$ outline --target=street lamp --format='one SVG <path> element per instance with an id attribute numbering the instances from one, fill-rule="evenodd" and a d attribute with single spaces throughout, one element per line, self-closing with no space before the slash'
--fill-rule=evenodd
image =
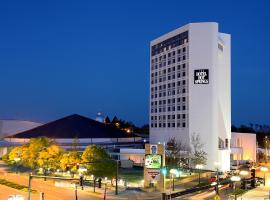
<path id="1" fill-rule="evenodd" d="M 18 157 L 15 157 L 14 160 L 16 164 L 16 175 L 18 172 L 18 162 L 22 159 Z"/>
<path id="2" fill-rule="evenodd" d="M 264 185 L 265 187 L 266 179 L 265 175 L 268 170 L 268 168 L 267 167 L 263 167 L 263 165 L 260 169 L 264 174 Z"/>
<path id="3" fill-rule="evenodd" d="M 265 162 L 267 163 L 268 152 L 267 149 L 268 138 L 269 137 L 265 136 Z"/>
<path id="4" fill-rule="evenodd" d="M 233 176 L 230 178 L 233 183 L 233 187 L 235 195 L 235 200 L 237 200 L 236 187 L 236 182 L 238 182 L 242 179 L 238 176 Z"/>
<path id="5" fill-rule="evenodd" d="M 168 172 L 170 172 L 170 177 L 172 180 L 172 190 L 173 192 L 175 188 L 174 185 L 175 187 L 174 183 L 174 179 L 175 177 L 179 177 L 180 175 L 180 171 L 179 171 L 176 169 L 172 169 Z"/>
<path id="6" fill-rule="evenodd" d="M 219 186 L 218 188 L 219 184 L 219 167 L 220 163 L 218 162 L 214 162 L 214 164 L 216 167 L 216 172 L 217 178 L 216 183 L 217 181 L 216 188 L 216 194 L 219 194 Z"/>
<path id="7" fill-rule="evenodd" d="M 246 189 L 246 182 L 245 177 L 250 173 L 248 171 L 242 170 L 238 173 L 242 176 L 243 176 L 244 189 Z"/>
<path id="8" fill-rule="evenodd" d="M 204 166 L 202 164 L 198 164 L 194 167 L 199 170 L 199 185 L 200 183 L 200 178 L 201 168 L 202 170 Z"/>

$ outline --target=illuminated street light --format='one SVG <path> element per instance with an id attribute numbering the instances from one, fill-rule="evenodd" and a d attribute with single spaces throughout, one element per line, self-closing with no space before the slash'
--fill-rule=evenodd
<path id="1" fill-rule="evenodd" d="M 172 180 L 172 185 L 171 188 L 172 186 L 172 190 L 173 192 L 175 188 L 174 185 L 174 178 L 176 177 L 180 177 L 181 172 L 176 169 L 170 169 L 169 173 L 170 171 L 170 177 L 171 179 L 169 180 Z"/>
<path id="2" fill-rule="evenodd" d="M 199 185 L 201 181 L 200 179 L 201 169 L 203 169 L 204 166 L 202 164 L 198 164 L 194 167 L 199 170 Z"/>
<path id="3" fill-rule="evenodd" d="M 264 185 L 265 187 L 266 179 L 265 175 L 268 170 L 268 168 L 263 166 L 259 169 L 264 173 Z"/>
<path id="4" fill-rule="evenodd" d="M 161 174 L 162 173 L 165 178 L 167 174 L 167 169 L 166 168 L 162 168 L 161 170 Z"/>
<path id="5" fill-rule="evenodd" d="M 18 162 L 22 159 L 18 157 L 15 157 L 14 160 L 16 164 L 16 175 L 18 172 Z"/>
<path id="6" fill-rule="evenodd" d="M 249 174 L 249 172 L 244 170 L 241 170 L 239 174 L 243 177 L 244 190 L 245 188 L 246 190 L 246 181 L 245 177 Z"/>
<path id="7" fill-rule="evenodd" d="M 238 176 L 233 176 L 229 179 L 233 182 L 233 187 L 235 195 L 235 200 L 237 200 L 236 189 L 236 182 L 238 182 L 242 179 Z"/>
<path id="8" fill-rule="evenodd" d="M 247 171 L 243 171 L 245 170 L 239 172 L 241 173 L 238 173 L 242 176 L 246 176 L 250 173 Z"/>

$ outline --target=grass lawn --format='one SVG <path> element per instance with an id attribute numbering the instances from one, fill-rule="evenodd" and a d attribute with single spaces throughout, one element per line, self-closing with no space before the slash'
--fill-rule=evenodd
<path id="1" fill-rule="evenodd" d="M 8 181 L 4 179 L 0 179 L 0 184 L 3 185 L 4 185 L 11 188 L 19 190 L 26 192 L 28 191 L 28 187 L 26 186 L 17 184 L 13 182 Z M 37 192 L 36 190 L 32 190 L 31 188 L 31 192 Z"/>
<path id="2" fill-rule="evenodd" d="M 120 169 L 119 172 L 119 177 L 122 179 L 126 180 L 128 182 L 137 182 L 142 180 L 143 178 L 143 168 L 139 167 L 135 167 L 131 169 Z"/>

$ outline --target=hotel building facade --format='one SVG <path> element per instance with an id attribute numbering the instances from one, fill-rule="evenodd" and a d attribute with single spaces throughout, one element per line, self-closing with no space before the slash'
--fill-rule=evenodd
<path id="1" fill-rule="evenodd" d="M 218 24 L 214 22 L 205 23 L 191 23 L 177 29 L 151 41 L 150 46 L 150 112 L 149 116 L 150 132 L 150 143 L 165 143 L 171 138 L 175 138 L 183 143 L 190 145 L 191 139 L 193 134 L 198 134 L 203 145 L 203 149 L 207 154 L 207 166 L 204 168 L 213 170 L 217 168 L 224 171 L 230 169 L 230 156 L 231 120 L 231 61 L 231 41 L 230 34 L 220 33 Z"/>

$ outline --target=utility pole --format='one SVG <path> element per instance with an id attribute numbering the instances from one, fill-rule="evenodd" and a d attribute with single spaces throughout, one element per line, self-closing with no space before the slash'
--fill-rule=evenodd
<path id="1" fill-rule="evenodd" d="M 77 183 L 75 186 L 75 199 L 73 200 L 78 200 L 77 191 Z"/>
<path id="2" fill-rule="evenodd" d="M 118 195 L 118 172 L 119 174 L 118 169 L 118 159 L 116 162 L 116 185 L 115 194 Z"/>
<path id="3" fill-rule="evenodd" d="M 29 174 L 28 187 L 28 200 L 30 200 L 31 186 L 31 178 L 32 180 L 31 174 Z"/>

